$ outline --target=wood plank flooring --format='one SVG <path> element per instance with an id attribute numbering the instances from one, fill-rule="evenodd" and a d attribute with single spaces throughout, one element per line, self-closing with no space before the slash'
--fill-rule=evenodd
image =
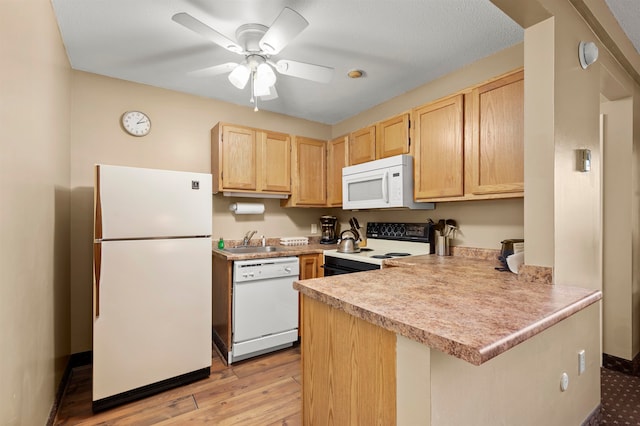
<path id="1" fill-rule="evenodd" d="M 265 355 L 226 366 L 217 353 L 213 351 L 211 374 L 209 378 L 96 414 L 91 412 L 91 365 L 74 368 L 66 388 L 54 425 L 192 425 L 207 423 L 217 425 L 302 425 L 300 346 L 296 345 L 292 348 Z"/>

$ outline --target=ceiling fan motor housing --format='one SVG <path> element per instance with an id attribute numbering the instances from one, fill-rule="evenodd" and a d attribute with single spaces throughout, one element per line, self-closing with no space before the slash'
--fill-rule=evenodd
<path id="1" fill-rule="evenodd" d="M 262 50 L 258 44 L 268 29 L 268 27 L 260 24 L 250 23 L 239 26 L 236 32 L 236 38 L 239 44 L 244 48 L 245 52 L 251 52 L 260 53 Z"/>

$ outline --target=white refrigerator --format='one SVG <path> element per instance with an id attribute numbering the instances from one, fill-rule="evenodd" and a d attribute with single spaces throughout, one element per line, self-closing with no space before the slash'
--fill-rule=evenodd
<path id="1" fill-rule="evenodd" d="M 173 387 L 209 376 L 211 363 L 211 285 L 212 179 L 210 174 L 158 170 L 96 164 L 94 198 L 93 362 L 93 411 L 99 411 Z"/>

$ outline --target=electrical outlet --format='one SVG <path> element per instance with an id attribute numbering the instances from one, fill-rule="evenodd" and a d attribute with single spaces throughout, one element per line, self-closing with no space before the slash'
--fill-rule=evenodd
<path id="1" fill-rule="evenodd" d="M 311 234 L 316 234 L 317 232 L 317 224 L 313 223 L 311 225 Z"/>
<path id="2" fill-rule="evenodd" d="M 579 361 L 578 370 L 578 375 L 580 375 L 584 373 L 586 368 L 585 359 L 585 350 L 581 350 L 578 354 L 578 363 Z"/>

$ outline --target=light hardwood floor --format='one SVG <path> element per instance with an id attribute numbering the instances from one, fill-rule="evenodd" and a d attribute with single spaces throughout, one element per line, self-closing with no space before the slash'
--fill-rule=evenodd
<path id="1" fill-rule="evenodd" d="M 94 415 L 91 410 L 91 365 L 73 368 L 54 425 L 181 425 L 187 424 L 238 425 L 302 425 L 300 346 L 291 348 L 226 366 L 214 350 L 210 378 L 174 389 Z"/>

